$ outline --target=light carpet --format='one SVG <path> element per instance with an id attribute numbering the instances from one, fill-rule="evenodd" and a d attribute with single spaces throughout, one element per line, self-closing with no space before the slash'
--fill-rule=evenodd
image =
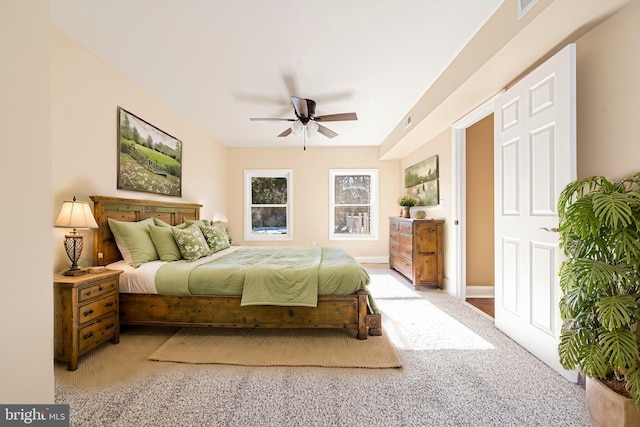
<path id="1" fill-rule="evenodd" d="M 149 360 L 198 364 L 218 364 L 252 366 L 302 366 L 356 368 L 398 368 L 403 366 L 387 336 L 372 336 L 365 340 L 357 340 L 355 331 L 343 329 L 253 329 L 183 328 L 178 331 L 149 357 Z"/>
<path id="2" fill-rule="evenodd" d="M 263 367 L 211 364 L 165 363 L 147 360 L 149 356 L 176 332 L 176 328 L 131 327 L 122 332 L 119 345 L 107 343 L 81 357 L 77 371 L 67 371 L 65 363 L 55 362 L 55 402 L 70 404 L 70 426 L 94 427 L 189 427 L 196 426 L 251 427 L 273 426 L 294 427 L 354 426 L 379 427 L 431 426 L 438 427 L 585 427 L 589 426 L 584 389 L 567 381 L 494 327 L 493 320 L 483 313 L 439 290 L 426 288 L 415 290 L 407 280 L 385 267 L 367 266 L 372 282 L 370 289 L 381 311 L 385 336 L 392 342 L 403 365 L 402 369 L 365 369 L 276 366 Z"/>

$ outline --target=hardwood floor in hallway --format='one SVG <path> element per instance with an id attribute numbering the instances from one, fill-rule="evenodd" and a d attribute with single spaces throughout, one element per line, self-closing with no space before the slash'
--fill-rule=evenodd
<path id="1" fill-rule="evenodd" d="M 495 317 L 495 313 L 494 306 L 495 302 L 494 298 L 467 298 L 466 301 L 467 302 L 485 313 L 492 317 Z"/>

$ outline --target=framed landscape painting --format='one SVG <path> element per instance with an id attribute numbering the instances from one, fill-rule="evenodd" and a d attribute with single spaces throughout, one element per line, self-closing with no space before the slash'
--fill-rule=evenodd
<path id="1" fill-rule="evenodd" d="M 117 189 L 137 191 L 180 197 L 181 193 L 181 171 L 182 145 L 181 141 L 157 128 L 139 117 L 118 106 L 118 162 Z"/>
<path id="2" fill-rule="evenodd" d="M 408 188 L 406 192 L 419 201 L 416 206 L 431 206 L 439 204 L 439 182 L 438 178 L 433 180 L 429 181 L 418 184 Z"/>
<path id="3" fill-rule="evenodd" d="M 431 157 L 405 169 L 405 188 L 409 188 L 422 183 L 438 179 L 439 178 L 438 155 L 435 155 Z"/>

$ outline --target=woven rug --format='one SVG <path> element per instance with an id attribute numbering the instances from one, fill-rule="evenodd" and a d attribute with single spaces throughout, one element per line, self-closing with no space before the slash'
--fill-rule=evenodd
<path id="1" fill-rule="evenodd" d="M 305 366 L 351 368 L 400 368 L 402 364 L 393 346 L 386 336 L 371 336 L 364 340 L 355 339 L 355 331 L 339 329 L 250 329 L 184 328 L 178 331 L 150 356 L 149 360 L 169 362 L 178 362 L 196 364 L 218 364 L 252 366 Z"/>

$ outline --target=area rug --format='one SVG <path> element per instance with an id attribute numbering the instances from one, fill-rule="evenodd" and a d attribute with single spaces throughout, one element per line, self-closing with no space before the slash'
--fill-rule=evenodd
<path id="1" fill-rule="evenodd" d="M 355 336 L 355 331 L 340 329 L 234 329 L 202 328 L 183 328 L 178 331 L 151 355 L 148 359 L 156 361 L 198 364 L 218 364 L 252 366 L 307 366 L 341 368 L 401 368 L 402 364 L 393 346 L 386 336 L 371 336 L 364 340 L 358 340 Z"/>

